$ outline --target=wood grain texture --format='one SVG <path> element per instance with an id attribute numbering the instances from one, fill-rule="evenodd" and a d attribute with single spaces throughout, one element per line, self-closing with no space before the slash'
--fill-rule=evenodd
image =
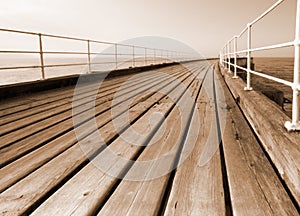
<path id="1" fill-rule="evenodd" d="M 3 116 L 35 107 L 45 104 L 48 102 L 52 102 L 64 100 L 68 96 L 73 96 L 74 86 L 68 86 L 61 89 L 54 89 L 47 91 L 40 92 L 36 92 L 33 94 L 27 94 L 25 97 L 21 96 L 14 98 L 7 99 L 3 101 L 0 101 L 0 116 Z M 120 77 L 114 77 L 105 79 L 104 83 L 102 83 L 100 91 L 104 91 L 111 88 L 113 85 L 120 84 L 125 80 L 132 76 L 134 74 L 127 74 Z M 87 85 L 77 86 L 77 88 L 81 88 L 82 93 L 91 91 L 90 90 L 94 87 L 98 88 L 98 83 L 90 83 Z M 143 72 L 143 74 L 153 74 L 153 70 Z M 165 71 L 165 68 L 161 68 L 154 71 Z M 172 70 L 176 66 L 171 66 L 166 70 Z M 47 99 L 47 101 L 44 100 Z"/>
<path id="2" fill-rule="evenodd" d="M 62 153 L 58 155 L 47 163 L 17 183 L 6 190 L 1 195 L 1 203 L 6 203 L 2 207 L 10 212 L 19 212 L 17 213 L 25 212 L 46 193 L 53 189 L 55 187 L 65 178 L 80 166 L 87 161 L 87 155 L 93 154 L 101 148 L 100 143 L 93 141 L 93 134 L 83 141 L 86 148 L 87 153 L 83 155 L 82 146 L 76 145 L 72 146 Z M 105 141 L 109 141 L 112 137 L 116 136 L 117 132 L 113 133 L 113 124 L 108 124 L 100 129 L 105 138 Z M 143 113 L 142 107 L 147 108 L 146 104 L 151 102 L 147 101 L 142 102 L 138 112 Z M 42 159 L 49 150 L 51 154 L 52 148 L 49 149 L 45 148 L 44 153 L 38 158 Z M 33 162 L 34 157 L 27 157 L 31 161 L 29 164 L 31 170 L 31 166 L 37 166 Z M 136 118 L 140 115 L 137 111 L 136 114 L 131 116 L 132 119 Z M 152 104 L 157 103 L 157 98 L 152 98 Z M 20 199 L 15 199 L 12 197 L 17 197 L 20 196 Z M 52 151 L 56 151 L 54 147 Z M 20 165 L 22 169 L 22 162 Z"/>
<path id="3" fill-rule="evenodd" d="M 41 166 L 53 158 L 69 148 L 74 145 L 77 141 L 78 136 L 84 137 L 89 134 L 93 133 L 92 128 L 89 121 L 79 127 L 80 134 L 75 135 L 75 131 L 71 131 L 50 142 L 42 147 L 30 153 L 11 164 L 5 167 L 0 170 L 0 174 L 4 176 L 1 180 L 1 191 L 14 183 L 20 179 Z M 159 94 L 155 94 L 148 98 L 149 93 L 150 92 L 142 92 L 136 98 L 146 98 L 148 99 L 142 102 L 138 103 L 130 109 L 134 113 L 130 116 L 132 120 L 138 118 L 144 111 L 146 109 L 150 107 L 163 97 Z M 112 117 L 110 110 L 95 118 L 98 124 L 98 127 L 102 127 L 101 130 L 105 135 L 105 141 L 112 139 L 117 133 L 112 122 L 111 123 Z M 115 121 L 120 121 L 125 114 L 123 114 L 115 119 Z M 171 89 L 175 87 L 175 84 L 169 83 L 168 88 Z M 189 75 L 187 74 L 179 78 L 183 80 L 186 79 Z M 128 126 L 126 122 L 121 126 L 124 128 Z M 154 88 L 159 88 L 159 85 Z M 67 125 L 62 125 L 63 128 Z M 122 97 L 127 97 L 126 95 Z"/>
<path id="4" fill-rule="evenodd" d="M 44 112 L 37 112 L 36 114 L 30 115 L 25 116 L 27 117 L 17 119 L 12 122 L 10 122 L 6 124 L 0 126 L 0 133 L 3 134 L 22 128 L 29 125 L 33 127 L 33 123 L 37 123 L 37 124 L 43 120 L 46 120 L 54 116 L 55 118 L 55 115 L 64 112 L 66 116 L 70 116 L 72 113 L 72 102 L 73 98 L 69 98 L 69 103 L 62 105 L 58 104 L 60 103 L 56 103 L 54 107 L 45 110 Z M 97 93 L 97 89 L 93 91 L 91 89 L 91 95 L 86 97 L 80 98 L 82 97 L 81 95 L 77 95 L 75 99 L 76 99 L 76 105 L 80 106 L 78 105 L 84 104 L 89 102 L 93 102 L 93 96 Z M 156 77 L 156 79 L 153 75 L 148 78 L 148 80 L 145 76 L 145 80 L 144 80 L 140 82 L 133 82 L 130 84 L 128 84 L 128 86 L 132 86 L 136 88 L 137 88 L 143 85 L 145 81 L 152 82 L 158 81 L 162 78 L 160 77 Z M 102 96 L 107 96 L 109 95 L 112 99 L 115 92 L 116 92 L 118 88 L 116 87 L 108 91 L 106 91 L 99 95 L 99 99 Z M 26 129 L 27 133 L 31 132 L 32 134 L 32 130 L 27 130 Z M 27 113 L 32 111 L 30 108 L 27 112 Z M 2 147 L 5 144 L 1 144 Z M 79 103 L 78 100 L 80 100 L 81 101 Z M 124 94 L 127 91 L 125 90 Z M 84 100 L 82 102 L 81 99 L 82 99 Z M 47 105 L 49 106 L 51 107 L 51 105 Z"/>
<path id="5" fill-rule="evenodd" d="M 298 132 L 292 133 L 287 132 L 284 126 L 284 122 L 290 120 L 280 109 L 276 104 L 265 97 L 265 96 L 258 92 L 252 91 L 244 91 L 243 89 L 245 84 L 239 79 L 233 80 L 229 74 L 222 71 L 227 84 L 230 88 L 235 98 L 239 98 L 240 103 L 239 104 L 245 115 L 263 144 L 265 150 L 266 150 L 281 176 L 297 201 L 298 205 L 300 204 L 300 150 L 299 146 L 300 140 L 300 135 Z"/>
<path id="6" fill-rule="evenodd" d="M 170 175 L 170 173 L 174 167 L 174 162 L 184 135 L 180 128 L 186 128 L 194 104 L 190 104 L 186 99 L 188 96 L 184 95 L 182 99 L 178 102 L 178 106 L 183 106 L 184 103 L 186 115 L 180 113 L 177 109 L 173 110 L 166 120 L 166 124 L 168 125 L 164 131 L 164 134 L 158 142 L 146 147 L 137 160 L 137 162 L 147 162 L 143 169 L 141 169 L 140 164 L 134 164 L 128 172 L 126 176 L 129 178 L 136 175 L 140 176 L 139 181 L 128 180 L 122 181 L 116 190 L 101 210 L 98 215 L 105 215 L 109 214 L 120 215 L 154 215 L 158 214 L 162 204 L 162 200 Z M 200 84 L 199 81 L 192 87 L 194 101 L 198 93 Z M 122 199 L 122 203 L 118 201 Z M 154 139 L 156 138 L 154 134 Z"/>
<path id="7" fill-rule="evenodd" d="M 211 128 L 216 129 L 211 125 L 216 123 L 216 115 L 213 104 L 215 103 L 213 98 L 209 98 L 204 87 L 201 91 L 197 104 L 197 109 L 193 112 L 198 112 L 200 117 L 200 121 L 194 116 L 188 134 L 187 143 L 196 136 L 197 141 L 192 153 L 177 170 L 175 175 L 170 194 L 165 210 L 164 215 L 225 215 L 225 206 L 224 191 L 222 181 L 222 175 L 220 157 L 219 149 L 214 153 L 212 158 L 205 165 L 201 164 L 201 157 L 206 145 L 215 145 L 213 142 L 212 136 L 218 136 L 217 131 L 211 131 Z M 200 131 L 198 132 L 196 128 L 200 125 Z"/>
<path id="8" fill-rule="evenodd" d="M 44 212 L 51 212 L 54 214 L 67 214 L 71 213 L 75 215 L 89 214 L 101 203 L 110 189 L 117 180 L 117 179 L 102 172 L 92 163 L 90 163 L 65 185 L 55 194 L 46 201 L 34 214 L 38 215 Z M 137 152 L 140 148 L 140 145 L 146 141 L 144 136 L 141 140 L 138 136 L 136 137 L 131 137 L 130 143 L 121 137 L 114 141 L 105 151 L 95 158 L 94 163 L 98 163 L 105 159 L 102 155 L 106 155 L 109 151 L 113 151 L 117 155 L 121 157 L 131 159 Z M 157 104 L 144 115 L 134 124 L 132 126 L 139 129 L 139 131 L 145 133 L 150 129 L 148 123 L 151 117 L 154 112 L 160 112 L 167 113 L 172 107 L 174 103 L 170 99 L 166 99 L 169 103 L 163 102 Z M 108 172 L 110 171 L 118 174 L 125 168 L 127 164 L 123 164 L 122 160 L 118 161 L 115 161 L 113 165 L 110 165 Z M 61 202 L 65 203 L 65 209 L 56 209 L 52 207 Z M 60 199 L 65 196 L 68 196 L 68 199 L 62 200 Z M 187 82 L 187 83 L 191 82 L 191 78 L 185 82 Z M 179 92 L 175 90 L 177 97 Z M 126 130 L 122 136 L 126 136 Z M 83 194 L 87 194 L 84 197 Z M 129 144 L 134 143 L 135 145 Z"/>
<path id="9" fill-rule="evenodd" d="M 20 138 L 25 137 L 20 141 L 0 150 L 0 166 L 15 158 L 37 147 L 47 141 L 52 139 L 60 134 L 65 133 L 73 129 L 74 125 L 72 117 L 72 110 L 69 110 L 69 112 L 65 112 L 58 114 L 51 118 L 49 118 L 36 124 L 31 125 L 20 130 L 15 131 L 6 135 L 7 136 L 2 136 L 2 143 L 4 146 L 6 142 L 11 142 Z M 115 99 L 113 96 L 107 96 L 105 95 L 95 100 L 95 114 L 99 115 L 105 112 L 109 111 L 112 106 L 112 100 Z M 154 80 L 149 81 L 149 87 L 153 89 L 164 85 L 168 82 L 168 78 L 161 77 L 161 79 L 155 82 Z M 93 102 L 80 105 L 80 107 L 76 108 L 76 113 L 81 113 L 92 108 Z M 130 86 L 126 87 L 127 91 L 130 91 L 130 94 L 137 94 L 142 91 L 140 88 L 135 88 L 139 85 L 135 84 L 134 86 Z M 132 96 L 131 95 L 123 94 L 119 97 L 118 101 L 125 101 Z M 88 120 L 92 116 L 87 115 L 81 117 L 80 123 L 88 124 L 88 122 L 83 123 Z M 173 77 L 179 77 L 185 74 L 177 73 Z M 105 121 L 101 121 L 99 127 L 106 122 Z M 39 128 L 44 129 L 38 133 L 36 133 Z M 28 133 L 33 133 L 33 136 L 28 136 Z M 148 87 L 144 82 L 143 87 Z M 147 98 L 147 94 L 143 97 Z M 49 124 L 52 125 L 49 128 Z"/>
<path id="10" fill-rule="evenodd" d="M 130 76 L 124 76 L 107 80 L 98 95 L 95 108 L 96 118 L 89 110 L 89 102 L 94 86 L 83 86 L 76 102 L 81 120 L 75 133 L 70 111 L 61 110 L 70 108 L 70 98 L 74 91 L 71 87 L 31 95 L 10 101 L 6 104 L 0 104 L 0 115 L 4 124 L 0 128 L 16 120 L 23 124 L 19 129 L 5 130 L 6 135 L 1 137 L 5 145 L 0 148 L 0 187 L 0 215 L 14 215 L 32 213 L 36 215 L 157 215 L 225 215 L 230 205 L 234 215 L 298 215 L 298 212 L 267 157 L 268 153 L 280 172 L 284 171 L 282 176 L 289 188 L 295 188 L 295 171 L 299 172 L 299 149 L 297 136 L 288 134 L 282 129 L 286 136 L 281 138 L 277 126 L 261 118 L 274 113 L 277 122 L 286 117 L 276 114 L 277 110 L 257 109 L 260 97 L 247 100 L 242 98 L 252 96 L 252 92 L 240 92 L 234 89 L 234 95 L 239 95 L 241 106 L 248 106 L 255 110 L 250 116 L 256 124 L 261 123 L 259 139 L 267 129 L 271 134 L 264 136 L 268 143 L 264 145 L 264 152 L 218 72 L 213 82 L 213 73 L 204 77 L 206 71 L 213 72 L 205 62 L 201 61 L 181 65 L 169 66 L 158 70 L 141 73 L 125 84 L 125 90 L 118 89 Z M 225 126 L 222 149 L 218 150 L 219 137 L 215 124 L 221 127 Z M 178 160 L 181 164 L 176 171 L 154 177 L 165 168 L 171 169 Z M 167 160 L 157 165 L 150 160 L 166 156 Z M 189 92 L 196 103 L 196 109 L 187 99 Z M 39 117 L 40 113 L 53 109 L 52 115 Z M 152 162 L 141 168 L 136 162 Z M 242 84 L 230 84 L 236 89 L 243 88 Z M 182 105 L 184 119 L 179 111 L 178 105 Z M 222 95 L 223 90 L 226 100 L 215 99 Z M 112 162 L 111 151 L 118 157 Z M 220 115 L 227 113 L 224 123 Z M 29 116 L 36 118 L 22 123 Z M 118 104 L 112 103 L 112 98 L 117 98 Z M 225 75 L 227 82 L 235 82 Z M 131 181 L 138 177 L 144 181 Z M 157 140 L 151 145 L 147 145 L 151 140 Z M 133 134 L 133 130 L 144 136 Z M 13 115 L 18 113 L 23 113 L 18 117 Z M 99 132 L 104 141 L 99 140 Z M 183 134 L 180 125 L 186 130 Z M 178 83 L 183 84 L 184 88 L 179 87 Z M 204 87 L 200 84 L 204 78 Z M 197 144 L 191 147 L 194 140 Z M 167 78 L 171 76 L 177 81 Z M 124 162 L 122 159 L 133 160 Z M 165 94 L 160 93 L 161 89 Z M 255 120 L 256 115 L 260 116 Z"/>
<path id="11" fill-rule="evenodd" d="M 234 215 L 298 215 L 297 211 L 285 189 L 281 183 L 273 168 L 248 125 L 243 115 L 237 106 L 223 81 L 222 80 L 228 105 L 227 120 L 227 126 L 223 135 L 223 144 L 228 178 L 230 189 L 232 207 Z"/>

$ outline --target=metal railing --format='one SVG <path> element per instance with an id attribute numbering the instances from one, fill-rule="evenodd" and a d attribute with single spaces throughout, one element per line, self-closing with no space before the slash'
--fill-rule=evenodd
<path id="1" fill-rule="evenodd" d="M 300 14 L 300 0 L 297 0 L 296 13 L 295 40 L 290 42 L 261 47 L 256 48 L 252 48 L 251 43 L 251 37 L 252 35 L 251 30 L 252 26 L 263 18 L 285 1 L 286 0 L 279 0 L 274 4 L 267 10 L 254 20 L 246 26 L 239 35 L 236 35 L 227 42 L 220 52 L 220 62 L 225 68 L 225 64 L 228 68 L 228 71 L 231 72 L 230 70 L 231 65 L 234 69 L 234 73 L 233 78 L 237 78 L 237 68 L 247 72 L 246 85 L 245 90 L 249 91 L 252 90 L 251 83 L 251 74 L 252 74 L 286 85 L 291 87 L 293 91 L 292 112 L 292 122 L 286 122 L 285 126 L 288 131 L 293 131 L 300 130 L 300 121 L 299 112 L 300 106 L 299 102 L 300 80 Z M 293 82 L 292 82 L 252 70 L 251 69 L 251 53 L 257 51 L 268 50 L 287 47 L 292 47 L 290 46 L 294 46 L 294 69 Z M 238 51 L 237 46 L 238 39 L 242 37 L 247 31 L 247 49 Z M 237 60 L 238 54 L 243 54 L 243 53 L 247 55 L 247 68 L 242 67 L 237 64 Z M 233 52 L 231 51 L 232 45 L 233 41 Z M 231 63 L 231 59 L 235 60 Z"/>
<path id="2" fill-rule="evenodd" d="M 7 32 L 15 34 L 31 35 L 33 37 L 37 37 L 38 41 L 36 45 L 37 51 L 27 50 L 0 50 L 0 54 L 23 54 L 21 55 L 32 54 L 39 55 L 39 65 L 23 66 L 10 66 L 0 67 L 0 72 L 4 70 L 36 69 L 40 69 L 42 80 L 47 79 L 45 68 L 80 66 L 87 66 L 88 68 L 87 73 L 92 73 L 92 65 L 107 64 L 113 64 L 115 69 L 121 69 L 120 66 L 123 62 L 122 58 L 127 57 L 127 68 L 146 66 L 158 64 L 193 60 L 197 58 L 194 54 L 182 51 L 170 50 L 146 47 L 138 46 L 127 44 L 115 43 L 86 39 L 71 37 L 54 35 L 31 32 L 7 29 L 0 29 L 0 32 Z M 83 52 L 67 51 L 49 51 L 45 49 L 44 44 L 45 38 L 50 38 L 61 39 L 65 41 L 76 41 L 85 44 L 87 50 Z M 45 55 L 74 55 L 72 56 L 84 55 L 87 61 L 83 63 L 57 64 L 45 64 Z M 95 44 L 99 44 L 109 46 L 111 52 L 92 52 L 91 47 Z M 98 55 L 106 56 L 110 58 L 109 60 L 97 62 L 92 60 L 92 58 Z M 126 47 L 126 53 L 124 50 Z"/>

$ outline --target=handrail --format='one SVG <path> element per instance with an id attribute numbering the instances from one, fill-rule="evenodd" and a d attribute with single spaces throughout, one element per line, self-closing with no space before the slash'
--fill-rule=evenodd
<path id="1" fill-rule="evenodd" d="M 31 50 L 0 50 L 0 54 L 39 54 L 39 65 L 25 66 L 20 65 L 12 67 L 0 67 L 0 72 L 4 70 L 33 69 L 41 68 L 41 79 L 47 79 L 45 72 L 45 68 L 53 67 L 84 66 L 88 66 L 88 70 L 87 73 L 92 73 L 91 65 L 104 64 L 115 64 L 115 69 L 120 69 L 121 62 L 120 57 L 128 57 L 127 61 L 132 63 L 127 67 L 138 67 L 137 63 L 144 63 L 143 66 L 183 61 L 193 60 L 199 57 L 194 54 L 176 50 L 170 50 L 139 46 L 129 44 L 117 43 L 102 41 L 87 39 L 66 36 L 41 33 L 9 29 L 0 28 L 0 32 L 6 32 L 18 34 L 22 34 L 36 36 L 38 37 L 38 44 L 37 51 Z M 44 45 L 45 41 L 44 38 L 52 38 L 66 40 L 77 41 L 85 43 L 86 51 L 50 51 L 45 49 Z M 84 55 L 88 57 L 86 63 L 62 64 L 45 64 L 45 55 Z M 111 52 L 96 53 L 91 51 L 92 44 L 110 45 L 112 48 Z M 113 61 L 107 60 L 103 62 L 99 62 L 95 63 L 90 60 L 93 55 L 110 56 L 115 60 Z M 121 47 L 128 47 L 126 52 L 122 51 Z"/>
<path id="2" fill-rule="evenodd" d="M 250 52 L 252 52 L 266 50 L 281 48 L 287 47 L 294 46 L 294 41 L 290 42 L 282 43 L 279 44 L 267 46 L 256 48 L 249 49 Z M 233 55 L 236 53 L 237 54 L 246 53 L 249 51 L 246 49 L 244 50 L 238 51 L 230 53 L 228 54 Z M 300 41 L 299 42 L 300 44 Z"/>
<path id="3" fill-rule="evenodd" d="M 268 9 L 258 17 L 249 24 L 252 25 L 261 20 L 262 19 L 271 12 L 275 9 L 282 3 L 286 0 L 280 0 L 276 2 Z"/>
<path id="4" fill-rule="evenodd" d="M 237 37 L 240 38 L 248 29 L 248 27 L 246 26 Z"/>
<path id="5" fill-rule="evenodd" d="M 292 122 L 286 122 L 285 126 L 288 131 L 300 131 L 300 118 L 299 114 L 300 104 L 299 100 L 300 86 L 300 20 L 300 0 L 297 0 L 296 13 L 295 40 L 289 42 L 266 46 L 254 48 L 251 47 L 251 38 L 252 34 L 251 30 L 252 26 L 262 19 L 274 10 L 286 0 L 280 0 L 275 3 L 258 17 L 251 22 L 242 30 L 240 34 L 233 36 L 223 47 L 220 52 L 220 64 L 224 66 L 227 65 L 228 72 L 230 72 L 230 67 L 233 66 L 234 70 L 233 78 L 237 78 L 237 68 L 247 72 L 247 84 L 245 90 L 249 91 L 252 90 L 251 85 L 251 78 L 250 73 L 273 81 L 278 82 L 291 87 L 293 91 L 292 112 Z M 251 69 L 251 53 L 264 50 L 276 49 L 278 48 L 289 47 L 294 45 L 294 78 L 293 82 L 291 82 L 258 72 Z M 237 50 L 237 43 L 239 38 L 247 31 L 247 49 L 243 50 Z M 237 54 L 247 53 L 247 68 L 242 67 L 237 64 Z M 231 44 L 234 40 L 234 50 L 235 51 L 231 52 Z M 234 60 L 234 63 L 231 63 L 232 56 Z"/>

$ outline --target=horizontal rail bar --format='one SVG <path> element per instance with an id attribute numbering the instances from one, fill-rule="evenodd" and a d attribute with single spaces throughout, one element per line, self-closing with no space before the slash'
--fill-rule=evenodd
<path id="1" fill-rule="evenodd" d="M 247 25 L 241 32 L 238 36 L 239 39 L 246 31 L 247 31 L 248 27 Z"/>
<path id="2" fill-rule="evenodd" d="M 49 65 L 44 65 L 45 68 L 52 67 L 60 67 L 75 66 L 84 66 L 89 64 L 87 63 L 77 63 L 75 64 L 63 64 Z"/>
<path id="3" fill-rule="evenodd" d="M 57 51 L 45 51 L 42 53 L 47 54 L 53 54 L 64 55 L 68 54 L 69 55 L 86 55 L 89 53 L 85 52 L 65 52 L 61 51 L 63 52 Z"/>
<path id="4" fill-rule="evenodd" d="M 263 18 L 277 7 L 285 0 L 280 0 L 278 1 L 274 4 L 266 11 L 250 23 L 248 25 L 253 25 L 257 22 Z M 248 27 L 247 25 L 246 27 L 240 32 L 240 34 L 236 36 L 239 38 L 247 31 Z"/>
<path id="5" fill-rule="evenodd" d="M 42 53 L 47 54 L 71 54 L 78 55 L 76 54 L 85 55 L 89 54 L 94 55 L 116 55 L 113 53 L 102 53 L 98 52 L 100 53 L 94 52 L 89 52 L 91 53 L 85 52 L 60 52 L 50 51 L 46 51 Z"/>
<path id="6" fill-rule="evenodd" d="M 19 54 L 38 54 L 41 52 L 37 51 L 22 51 L 8 50 L 0 50 L 0 53 L 4 53 Z"/>
<path id="7" fill-rule="evenodd" d="M 91 62 L 91 65 L 96 65 L 109 64 L 113 64 L 117 63 L 114 61 L 106 62 L 108 61 L 104 62 Z M 122 62 L 122 64 L 125 63 L 131 63 L 131 61 L 127 61 L 129 62 Z"/>
<path id="8" fill-rule="evenodd" d="M 14 30 L 10 29 L 6 29 L 0 28 L 0 31 L 9 32 L 15 33 L 26 34 L 34 35 L 38 35 L 38 33 L 26 31 Z"/>
<path id="9" fill-rule="evenodd" d="M 32 69 L 41 68 L 41 66 L 18 66 L 16 67 L 4 67 L 0 68 L 0 70 L 4 70 L 19 69 Z"/>
<path id="10" fill-rule="evenodd" d="M 62 36 L 47 34 L 40 34 L 44 37 L 48 37 L 60 39 L 65 39 L 70 40 L 81 41 L 86 42 L 89 40 L 85 39 L 77 38 L 74 37 Z"/>
<path id="11" fill-rule="evenodd" d="M 0 28 L 0 33 L 1 31 L 6 32 L 17 33 L 24 34 L 35 35 L 39 36 L 40 35 L 43 37 L 48 37 L 52 38 L 63 39 L 79 41 L 86 42 L 90 41 L 92 43 L 97 43 L 109 45 L 113 45 L 117 44 L 118 46 L 122 46 L 139 48 L 144 49 L 146 48 L 150 50 L 159 50 L 171 52 L 178 52 L 176 51 L 170 50 L 158 49 L 147 47 L 137 46 L 128 44 L 116 43 L 109 42 L 105 41 L 101 41 L 85 39 L 81 38 L 72 37 L 57 35 L 40 33 L 25 31 L 16 30 Z M 188 54 L 187 52 L 186 54 Z"/>
<path id="12" fill-rule="evenodd" d="M 85 55 L 89 54 L 94 55 L 100 55 L 98 56 L 105 55 L 109 55 L 113 56 L 115 55 L 114 53 L 110 53 L 94 52 L 86 53 L 88 52 L 56 52 L 46 51 L 42 53 L 47 54 L 80 54 Z M 124 53 L 118 53 L 118 55 L 131 56 L 132 56 L 132 54 Z"/>
<path id="13" fill-rule="evenodd" d="M 263 18 L 268 14 L 274 10 L 276 8 L 282 3 L 283 3 L 284 0 L 280 0 L 275 3 L 268 9 L 258 17 L 249 24 L 252 25 L 254 24 Z"/>
<path id="14" fill-rule="evenodd" d="M 228 65 L 228 70 L 230 73 L 230 67 L 234 66 L 236 71 L 237 68 L 247 72 L 247 86 L 244 90 L 251 90 L 251 78 L 250 74 L 252 74 L 274 81 L 291 87 L 293 91 L 292 114 L 292 121 L 286 122 L 284 127 L 289 131 L 300 131 L 300 117 L 299 112 L 300 106 L 299 101 L 300 81 L 299 77 L 300 77 L 300 62 L 299 58 L 300 52 L 300 0 L 297 0 L 296 13 L 295 37 L 294 41 L 278 44 L 260 47 L 256 48 L 252 48 L 251 45 L 252 40 L 251 39 L 252 34 L 251 31 L 251 27 L 270 13 L 282 3 L 286 0 L 277 1 L 269 8 L 258 17 L 251 22 L 247 24 L 247 27 L 237 36 L 239 37 L 246 32 L 248 33 L 247 42 L 247 49 L 238 51 L 237 51 L 236 47 L 233 53 L 232 53 L 229 47 L 231 40 L 228 41 L 221 50 L 220 55 L 220 62 L 223 66 Z M 294 70 L 293 82 L 288 81 L 262 73 L 250 69 L 251 59 L 251 52 L 275 49 L 294 46 Z M 233 64 L 229 61 L 225 61 L 233 55 L 236 57 L 237 54 L 243 54 L 243 53 L 247 54 L 247 68 L 239 67 L 236 62 Z"/>
<path id="15" fill-rule="evenodd" d="M 5 70 L 20 69 L 33 69 L 40 68 L 43 66 L 33 65 L 35 66 L 25 66 L 9 67 L 4 67 L 0 68 L 0 70 Z M 86 63 L 78 63 L 74 64 L 61 64 L 49 65 L 45 65 L 42 67 L 58 67 L 73 66 L 80 66 L 89 65 Z"/>
<path id="16" fill-rule="evenodd" d="M 273 76 L 262 73 L 256 71 L 250 70 L 249 72 L 252 74 L 265 78 L 270 80 L 275 81 L 282 84 L 289 86 L 293 88 L 294 87 L 294 83 L 292 82 L 287 81 Z M 246 68 L 236 65 L 237 69 L 238 68 L 242 70 L 247 71 L 247 68 Z M 232 66 L 235 66 L 235 65 L 229 62 L 225 61 L 223 61 L 223 62 Z M 300 85 L 297 85 L 296 88 L 298 88 L 300 91 Z"/>
<path id="17" fill-rule="evenodd" d="M 93 40 L 87 40 L 85 41 L 90 41 L 92 43 L 97 43 L 109 45 L 113 45 L 116 43 L 108 42 L 101 41 Z"/>
<path id="18" fill-rule="evenodd" d="M 38 54 L 41 52 L 37 51 L 23 51 L 5 50 L 0 50 L 0 53 L 4 53 L 19 54 Z M 45 51 L 42 53 L 47 54 L 59 54 L 57 55 L 63 54 L 61 55 L 66 54 L 82 55 L 86 55 L 89 53 L 85 52 L 71 52 L 49 51 Z M 92 52 L 88 54 L 95 55 L 116 55 L 113 53 L 104 53 L 100 52 L 96 53 L 97 52 Z M 118 53 L 118 55 L 125 55 L 132 56 L 132 54 L 124 53 Z M 143 54 L 137 54 L 135 55 L 143 56 Z"/>
<path id="19" fill-rule="evenodd" d="M 266 46 L 258 48 L 254 48 L 250 49 L 251 52 L 258 51 L 267 50 L 281 48 L 287 47 L 294 46 L 295 42 L 288 42 L 284 43 L 273 45 Z M 298 43 L 299 45 L 300 43 L 299 43 L 300 41 L 298 41 Z"/>
<path id="20" fill-rule="evenodd" d="M 72 37 L 32 32 L 7 29 L 0 28 L 0 32 L 6 32 L 31 35 L 31 37 L 37 36 L 38 42 L 38 51 L 32 50 L 0 50 L 0 54 L 33 54 L 31 55 L 39 54 L 39 65 L 19 66 L 8 66 L 4 65 L 0 70 L 5 70 L 40 69 L 42 76 L 42 80 L 47 79 L 45 72 L 45 68 L 87 66 L 89 67 L 87 74 L 91 71 L 89 66 L 97 64 L 116 64 L 114 69 L 118 69 L 118 65 L 120 61 L 127 62 L 131 61 L 132 63 L 131 67 L 136 67 L 135 63 L 145 62 L 144 66 L 148 65 L 159 64 L 166 62 L 170 62 L 170 60 L 164 60 L 164 58 L 174 58 L 174 61 L 179 62 L 185 60 L 192 59 L 191 57 L 195 54 L 181 51 L 170 50 L 154 48 L 138 46 L 131 44 L 116 43 Z M 44 48 L 44 43 L 49 41 L 54 38 L 57 39 L 78 41 L 83 43 L 85 49 L 76 49 L 80 51 L 58 51 Z M 65 60 L 62 55 L 80 55 L 87 57 L 81 60 L 76 63 L 58 63 L 45 65 L 45 57 L 49 58 L 54 57 L 54 55 L 61 57 L 61 60 Z M 102 52 L 94 52 L 98 49 L 91 53 L 91 46 L 96 44 L 110 45 L 115 48 L 113 54 L 108 50 L 103 49 Z M 91 62 L 91 56 L 95 57 L 100 56 L 98 61 L 102 61 L 99 63 Z M 128 47 L 128 52 L 125 50 L 120 52 L 119 47 Z M 114 56 L 114 61 L 109 59 Z M 145 52 L 140 53 L 140 49 Z M 74 58 L 70 56 L 66 56 L 64 57 Z M 149 64 L 147 64 L 147 59 L 149 59 Z"/>
<path id="21" fill-rule="evenodd" d="M 274 49 L 287 47 L 294 46 L 295 42 L 285 42 L 287 43 L 275 44 L 277 45 L 272 45 L 256 48 L 249 49 L 250 52 L 261 51 L 265 50 L 269 50 Z M 234 55 L 235 53 L 237 54 L 246 53 L 249 51 L 246 49 L 244 50 L 238 51 L 236 52 L 228 53 L 228 55 Z M 295 44 L 300 44 L 300 41 L 299 41 Z"/>

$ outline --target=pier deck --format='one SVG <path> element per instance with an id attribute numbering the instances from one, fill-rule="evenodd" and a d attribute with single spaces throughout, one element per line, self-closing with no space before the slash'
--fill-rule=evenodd
<path id="1" fill-rule="evenodd" d="M 74 97 L 74 86 L 36 93 L 2 101 L 0 107 L 0 177 L 0 215 L 32 214 L 37 215 L 212 215 L 299 215 L 299 134 L 285 141 L 283 154 L 277 154 L 276 146 L 257 136 L 242 112 L 243 105 L 236 103 L 237 99 L 236 91 L 229 91 L 230 78 L 223 79 L 218 64 L 212 65 L 200 61 L 169 66 L 140 73 L 109 78 L 103 82 L 100 89 L 97 83 L 78 86 L 75 90 L 79 93 Z M 222 93 L 224 100 L 218 100 L 218 96 Z M 284 158 L 287 154 L 291 158 Z M 94 101 L 95 91 L 97 96 Z"/>

